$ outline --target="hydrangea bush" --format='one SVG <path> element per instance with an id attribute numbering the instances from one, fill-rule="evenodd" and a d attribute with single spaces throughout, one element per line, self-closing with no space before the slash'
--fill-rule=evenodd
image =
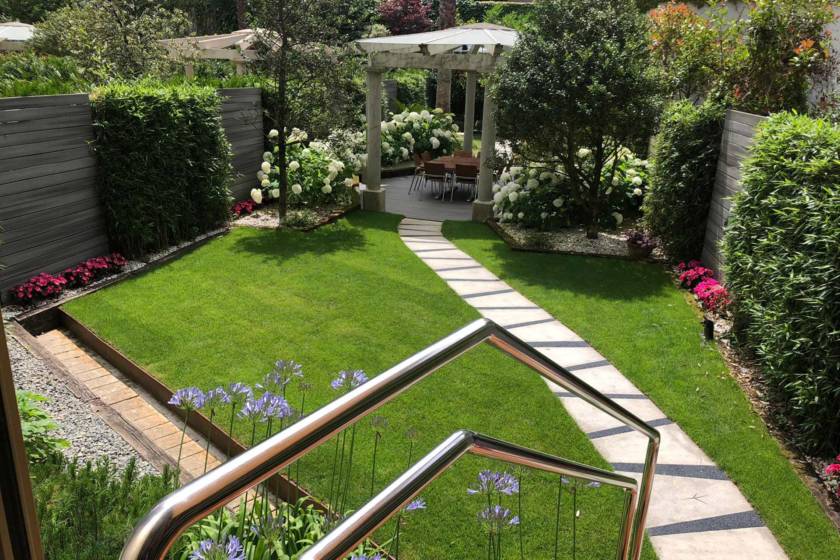
<path id="1" fill-rule="evenodd" d="M 561 166 L 551 167 L 532 162 L 527 166 L 514 166 L 500 175 L 499 182 L 493 187 L 494 215 L 498 221 L 512 223 L 529 228 L 548 229 L 586 224 L 585 209 L 578 204 L 572 192 L 572 184 Z M 648 185 L 648 161 L 637 158 L 629 149 L 621 148 L 616 156 L 602 173 L 601 189 L 607 204 L 601 209 L 599 222 L 602 227 L 611 228 L 620 226 L 627 218 L 637 216 Z M 591 150 L 583 148 L 577 154 L 584 162 L 591 158 Z"/>
<path id="2" fill-rule="evenodd" d="M 392 115 L 390 120 L 381 122 L 382 132 L 382 164 L 387 165 L 396 165 L 413 159 L 413 153 L 421 154 L 427 152 L 436 157 L 453 153 L 455 147 L 458 125 L 454 123 L 454 116 L 438 108 L 432 111 L 424 110 L 420 112 L 412 111 L 406 111 Z"/>

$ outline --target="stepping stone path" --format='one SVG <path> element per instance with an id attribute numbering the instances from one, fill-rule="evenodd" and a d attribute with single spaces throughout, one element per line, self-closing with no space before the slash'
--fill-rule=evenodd
<path id="1" fill-rule="evenodd" d="M 487 318 L 506 328 L 606 396 L 614 400 L 660 431 L 661 443 L 647 524 L 648 535 L 660 560 L 772 560 L 788 558 L 772 534 L 735 485 L 695 443 L 647 397 L 592 347 L 547 312 L 526 298 L 442 236 L 441 222 L 405 218 L 399 225 L 399 234 L 406 245 L 444 280 L 455 292 Z M 643 467 L 647 438 L 548 381 L 549 386 L 601 454 L 618 472 L 639 478 Z"/>

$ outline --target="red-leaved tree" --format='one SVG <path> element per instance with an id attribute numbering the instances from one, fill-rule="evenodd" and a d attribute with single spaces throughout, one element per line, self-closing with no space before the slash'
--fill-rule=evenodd
<path id="1" fill-rule="evenodd" d="M 430 6 L 421 0 L 384 0 L 379 6 L 379 12 L 383 23 L 393 35 L 416 33 L 428 31 L 432 26 L 432 22 L 429 16 Z"/>

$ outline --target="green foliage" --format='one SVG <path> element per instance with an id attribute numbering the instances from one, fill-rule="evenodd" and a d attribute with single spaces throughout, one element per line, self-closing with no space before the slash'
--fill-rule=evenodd
<path id="1" fill-rule="evenodd" d="M 49 56 L 40 56 L 30 51 L 23 51 L 0 55 L 0 97 L 61 94 L 83 92 L 88 91 L 90 85 L 82 75 L 75 60 L 67 57 Z"/>
<path id="2" fill-rule="evenodd" d="M 643 206 L 646 226 L 654 236 L 659 238 L 668 256 L 674 260 L 685 260 L 699 257 L 704 241 L 706 223 L 715 179 L 725 112 L 723 107 L 709 101 L 698 107 L 687 101 L 670 104 L 665 112 L 654 145 L 651 184 Z"/>
<path id="3" fill-rule="evenodd" d="M 187 14 L 192 23 L 196 35 L 208 35 L 226 33 L 238 29 L 236 7 L 236 0 L 164 0 L 161 5 L 170 10 L 179 10 Z"/>
<path id="4" fill-rule="evenodd" d="M 395 69 L 387 73 L 386 79 L 394 79 L 397 83 L 397 96 L 398 106 L 397 108 L 401 110 L 408 107 L 426 104 L 426 95 L 427 79 L 430 73 L 426 70 L 414 69 Z"/>
<path id="5" fill-rule="evenodd" d="M 531 4 L 517 4 L 502 3 L 492 5 L 484 14 L 483 21 L 512 28 L 518 30 L 523 30 L 534 21 L 534 10 Z"/>
<path id="6" fill-rule="evenodd" d="M 16 393 L 16 397 L 24 443 L 30 463 L 40 463 L 67 446 L 68 442 L 51 434 L 58 426 L 45 411 L 40 408 L 39 404 L 48 401 L 45 397 L 26 391 L 20 391 Z"/>
<path id="7" fill-rule="evenodd" d="M 100 163 L 100 188 L 111 246 L 129 258 L 188 240 L 225 222 L 229 208 L 229 186 L 232 176 L 230 147 L 222 131 L 219 111 L 220 99 L 213 88 L 187 85 L 165 88 L 150 82 L 133 85 L 118 84 L 98 89 L 92 96 L 95 136 L 94 148 Z"/>
<path id="8" fill-rule="evenodd" d="M 0 0 L 0 16 L 5 16 L 0 21 L 20 21 L 26 23 L 36 23 L 44 19 L 51 12 L 70 3 L 70 0 Z"/>
<path id="9" fill-rule="evenodd" d="M 637 151 L 649 136 L 657 111 L 657 86 L 650 71 L 645 20 L 630 0 L 542 0 L 535 4 L 534 24 L 524 31 L 521 39 L 498 69 L 495 78 L 495 96 L 498 104 L 497 119 L 500 135 L 512 142 L 514 150 L 526 160 L 560 166 L 570 181 L 574 201 L 586 209 L 588 235 L 597 235 L 597 224 L 607 206 L 606 202 L 608 186 L 603 184 L 602 175 L 605 168 L 615 169 L 617 162 L 616 154 L 624 146 Z"/>
<path id="10" fill-rule="evenodd" d="M 171 72 L 174 63 L 167 58 L 165 48 L 160 44 L 159 39 L 183 36 L 189 32 L 189 21 L 183 12 L 166 10 L 153 0 L 89 0 L 85 2 L 66 6 L 52 13 L 37 28 L 32 43 L 37 52 L 74 58 L 86 79 L 96 83 L 102 83 L 119 78 L 138 78 L 142 76 L 161 76 Z"/>
<path id="11" fill-rule="evenodd" d="M 740 326 L 737 333 L 739 340 L 753 350 L 761 361 L 765 375 L 801 445 L 810 452 L 835 453 L 840 446 L 840 284 L 840 129 L 824 121 L 780 112 L 761 125 L 743 173 L 743 191 L 736 195 L 723 244 L 730 290 L 735 296 L 735 309 Z"/>
<path id="12" fill-rule="evenodd" d="M 126 539 L 135 525 L 155 504 L 175 487 L 176 479 L 173 471 L 167 470 L 160 476 L 146 475 L 140 477 L 133 459 L 121 473 L 105 459 L 93 463 L 80 464 L 75 460 L 69 461 L 58 455 L 53 455 L 43 463 L 32 465 L 30 469 L 45 558 L 52 560 L 99 560 L 118 557 Z"/>

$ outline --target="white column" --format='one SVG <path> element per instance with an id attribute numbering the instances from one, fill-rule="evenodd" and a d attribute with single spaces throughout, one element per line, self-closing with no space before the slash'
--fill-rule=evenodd
<path id="1" fill-rule="evenodd" d="M 376 69 L 367 69 L 367 90 L 366 115 L 367 121 L 367 151 L 368 155 L 366 164 L 365 177 L 366 190 L 363 195 L 363 205 L 366 210 L 385 211 L 385 193 L 381 186 L 381 132 L 382 110 L 381 94 L 382 90 L 382 70 Z"/>
<path id="2" fill-rule="evenodd" d="M 492 188 L 494 177 L 492 166 L 495 155 L 496 132 L 495 119 L 495 102 L 487 91 L 484 97 L 482 119 L 482 127 L 480 169 L 478 185 L 478 198 L 473 203 L 473 220 L 483 222 L 492 217 Z"/>
<path id="3" fill-rule="evenodd" d="M 474 72 L 466 72 L 466 79 L 465 104 L 463 131 L 464 133 L 464 150 L 472 150 L 475 113 L 476 90 L 477 74 Z"/>

